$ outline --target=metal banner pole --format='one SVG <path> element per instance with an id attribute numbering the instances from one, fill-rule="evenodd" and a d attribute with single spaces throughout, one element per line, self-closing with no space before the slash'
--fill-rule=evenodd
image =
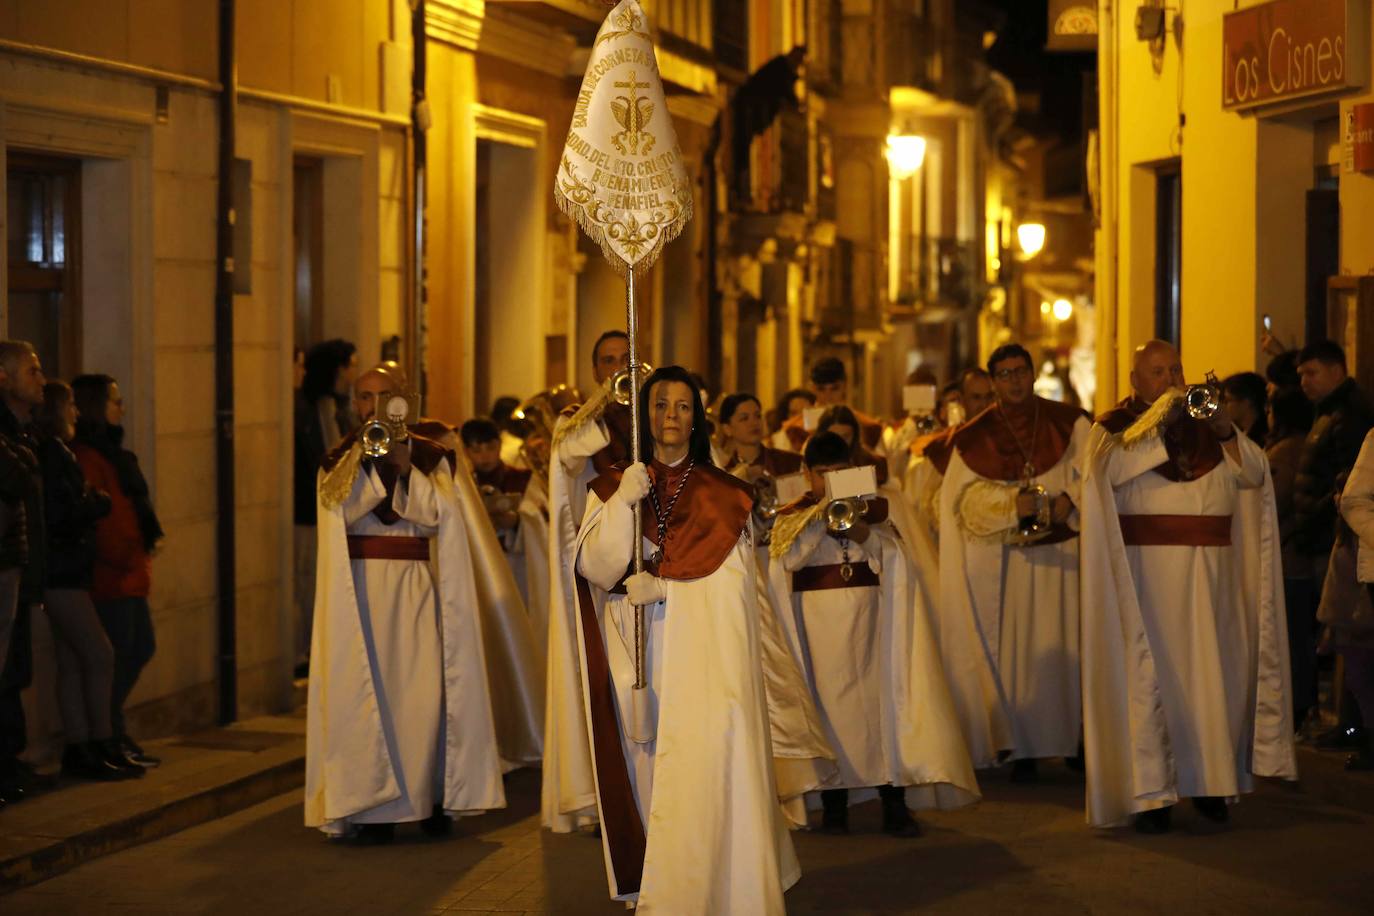
<path id="1" fill-rule="evenodd" d="M 635 269 L 632 264 L 628 269 L 626 285 L 627 331 L 629 339 L 629 374 L 631 382 L 631 456 L 633 464 L 642 462 L 640 428 L 639 369 L 637 341 L 638 322 L 636 302 L 636 278 Z M 643 634 L 644 608 L 636 606 L 635 611 L 635 689 L 645 689 L 645 648 Z M 636 574 L 644 572 L 642 532 L 642 501 L 636 503 L 633 508 L 634 531 L 633 546 L 633 567 Z"/>

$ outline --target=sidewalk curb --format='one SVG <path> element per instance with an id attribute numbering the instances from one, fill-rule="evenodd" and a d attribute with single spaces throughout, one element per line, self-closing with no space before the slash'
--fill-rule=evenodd
<path id="1" fill-rule="evenodd" d="M 250 760 L 236 761 L 206 773 L 197 774 L 159 788 L 155 805 L 130 803 L 112 806 L 104 817 L 95 816 L 66 836 L 22 836 L 15 838 L 23 848 L 0 861 L 0 896 L 48 879 L 94 859 L 179 832 L 244 809 L 304 785 L 304 740 L 254 754 Z"/>

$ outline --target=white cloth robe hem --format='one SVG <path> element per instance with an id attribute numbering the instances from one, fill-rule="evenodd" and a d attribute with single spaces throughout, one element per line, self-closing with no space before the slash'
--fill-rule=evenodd
<path id="1" fill-rule="evenodd" d="M 650 687 L 656 739 L 646 746 L 633 743 L 621 732 L 621 743 L 638 803 L 649 794 L 643 871 L 639 893 L 623 893 L 617 885 L 606 826 L 601 834 L 611 898 L 635 902 L 638 913 L 683 916 L 723 913 L 784 914 L 782 893 L 800 879 L 800 869 L 776 793 L 757 619 L 740 613 L 741 597 L 757 595 L 757 568 L 748 527 L 727 558 L 710 576 L 688 581 L 665 580 L 666 599 L 644 610 L 654 686 Z M 590 584 L 605 647 L 618 710 L 628 710 L 634 675 L 633 612 L 625 596 L 607 594 L 628 569 L 635 535 L 631 509 L 614 495 L 606 504 L 590 492 L 575 552 L 575 567 Z M 586 657 L 579 613 L 577 633 L 585 698 Z M 703 712 L 714 704 L 731 717 L 729 724 Z M 744 651 L 727 656 L 722 653 L 733 644 Z M 687 693 L 688 683 L 708 688 Z"/>
<path id="2" fill-rule="evenodd" d="M 347 548 L 347 525 L 365 516 L 385 498 L 385 487 L 373 469 L 361 469 L 349 497 L 337 508 L 318 504 L 318 578 L 312 646 L 313 672 L 308 691 L 304 824 L 337 836 L 348 831 L 350 818 L 396 800 L 402 795 L 386 741 Z M 428 504 L 437 534 L 431 545 L 431 567 L 438 565 L 437 590 L 444 684 L 444 734 L 443 806 L 450 814 L 471 814 L 506 806 L 491 711 L 471 562 L 447 463 L 442 463 L 432 478 L 412 469 L 406 497 L 400 485 L 392 506 L 404 515 Z"/>
<path id="3" fill-rule="evenodd" d="M 586 718 L 577 624 L 577 607 L 572 560 L 578 529 L 584 516 L 588 485 L 597 474 L 589 459 L 611 442 L 603 421 L 590 422 L 559 439 L 549 467 L 548 618 L 546 661 L 546 704 L 541 811 L 541 824 L 555 833 L 567 833 L 598 820 L 596 792 Z M 555 428 L 561 433 L 570 420 L 561 416 Z"/>
<path id="4" fill-rule="evenodd" d="M 549 631 L 549 524 L 544 515 L 547 504 L 546 494 L 540 491 L 537 482 L 532 479 L 518 508 L 520 523 L 518 534 L 524 581 L 525 605 L 530 620 L 536 657 L 537 670 L 547 672 L 547 651 Z"/>
<path id="5" fill-rule="evenodd" d="M 854 563 L 866 563 L 882 580 L 878 643 L 890 649 L 882 658 L 880 710 L 882 754 L 885 764 L 885 780 L 872 784 L 904 786 L 906 805 L 914 810 L 959 808 L 977 802 L 981 796 L 949 691 L 931 624 L 928 599 L 917 570 L 902 544 L 883 525 L 874 525 L 866 545 L 850 544 L 850 558 Z M 791 590 L 791 573 L 803 567 L 829 537 L 818 520 L 804 528 L 785 556 L 770 563 L 770 589 L 775 607 L 791 609 L 791 613 L 779 615 L 790 646 L 804 675 L 810 677 L 806 644 L 798 619 L 801 596 Z M 872 792 L 850 791 L 850 804 L 856 804 L 872 796 Z"/>
<path id="6" fill-rule="evenodd" d="M 479 612 L 499 752 L 506 771 L 539 764 L 543 756 L 544 702 L 544 669 L 539 666 L 536 640 L 526 607 L 487 514 L 459 436 L 450 432 L 440 443 L 454 452 L 458 465 L 454 488 L 466 531 L 472 566 L 484 572 L 476 581 L 476 602 Z"/>
<path id="7" fill-rule="evenodd" d="M 1174 804 L 1179 800 L 1177 769 L 1170 743 L 1156 665 L 1120 527 L 1116 489 L 1163 463 L 1168 454 L 1158 436 L 1127 449 L 1099 424 L 1092 429 L 1080 506 L 1083 532 L 1082 590 L 1084 613 L 1082 654 L 1085 756 L 1087 772 L 1086 821 L 1099 829 L 1124 825 L 1136 814 Z M 1251 659 L 1253 716 L 1246 765 L 1252 775 L 1295 780 L 1297 775 L 1291 715 L 1291 687 L 1274 496 L 1265 454 L 1242 436 L 1238 437 L 1243 459 L 1239 468 L 1228 454 L 1214 473 L 1242 474 L 1257 467 L 1262 470 L 1260 529 L 1248 530 L 1237 511 L 1231 525 L 1232 551 L 1258 553 L 1260 578 L 1253 591 L 1243 586 L 1242 599 L 1256 602 L 1246 609 L 1253 632 Z M 1245 569 L 1245 560 L 1237 558 L 1236 569 Z"/>
<path id="8" fill-rule="evenodd" d="M 1014 758 L 1070 756 L 1077 754 L 1081 721 L 1081 690 L 1078 678 L 1079 592 L 1077 577 L 1079 539 L 1031 548 L 1012 547 L 992 540 L 971 538 L 958 524 L 956 513 L 959 497 L 970 484 L 987 480 L 970 469 L 956 448 L 939 483 L 940 539 L 940 635 L 941 649 L 974 764 L 980 768 L 994 765 L 1004 750 Z M 1059 609 L 1065 653 L 1058 661 L 1059 678 L 1067 681 L 1052 695 L 1015 711 L 1002 675 L 1001 630 L 1010 610 L 1012 621 L 1051 624 L 1043 608 L 1056 605 Z M 1033 479 L 1051 494 L 1067 493 L 1076 506 L 1080 497 L 1083 459 L 1092 428 L 1085 417 L 1075 423 L 1068 450 L 1052 468 Z M 1056 642 L 1049 631 L 1033 636 L 1027 650 Z M 1072 567 L 1057 584 L 1053 581 L 1056 568 Z M 1020 665 L 1030 668 L 1043 664 L 1034 658 L 1018 660 Z M 1013 507 L 1004 522 L 1008 530 L 1017 524 Z M 1079 526 L 1076 508 L 1067 522 L 1072 529 Z M 1037 587 L 1053 592 L 1058 584 L 1059 597 L 1037 593 Z"/>

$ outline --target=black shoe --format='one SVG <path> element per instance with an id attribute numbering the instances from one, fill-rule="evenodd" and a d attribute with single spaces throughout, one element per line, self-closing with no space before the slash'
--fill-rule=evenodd
<path id="1" fill-rule="evenodd" d="M 843 835 L 849 833 L 848 820 L 848 791 L 843 788 L 833 790 L 823 790 L 821 794 L 823 809 L 823 816 L 820 832 L 832 835 Z"/>
<path id="2" fill-rule="evenodd" d="M 120 742 L 116 739 L 110 738 L 103 741 L 91 741 L 92 748 L 102 756 L 110 764 L 128 773 L 131 778 L 138 778 L 144 775 L 147 768 L 138 764 L 130 758 Z"/>
<path id="3" fill-rule="evenodd" d="M 1010 777 L 1010 783 L 1033 783 L 1038 781 L 1038 765 L 1036 760 L 1032 758 L 1021 758 L 1013 761 Z"/>
<path id="4" fill-rule="evenodd" d="M 1371 742 L 1360 748 L 1356 753 L 1349 755 L 1344 765 L 1345 770 L 1353 772 L 1365 772 L 1374 771 L 1374 739 Z"/>
<path id="5" fill-rule="evenodd" d="M 11 804 L 15 804 L 25 799 L 28 793 L 27 788 L 28 784 L 24 778 L 24 770 L 21 766 L 19 761 L 13 758 L 0 759 L 0 800 Z"/>
<path id="6" fill-rule="evenodd" d="M 1134 823 L 1134 828 L 1137 833 L 1149 835 L 1159 835 L 1169 832 L 1171 828 L 1171 816 L 1172 806 L 1162 807 L 1137 814 Z"/>
<path id="7" fill-rule="evenodd" d="M 1363 727 L 1355 726 L 1341 725 L 1320 734 L 1315 741 L 1315 746 L 1322 750 L 1358 750 L 1366 743 L 1367 731 Z"/>
<path id="8" fill-rule="evenodd" d="M 117 781 L 133 777 L 130 773 L 107 760 L 94 746 L 93 741 L 84 743 L 68 745 L 64 752 L 61 765 L 61 771 L 63 775 L 71 778 L 98 781 Z"/>
<path id="9" fill-rule="evenodd" d="M 441 806 L 436 805 L 430 817 L 421 821 L 420 826 L 423 833 L 428 837 L 439 838 L 452 834 L 453 820 L 443 810 Z"/>
<path id="10" fill-rule="evenodd" d="M 1198 813 L 1211 822 L 1219 824 L 1227 823 L 1229 819 L 1229 807 L 1224 797 L 1196 797 L 1191 800 L 1193 807 Z"/>
<path id="11" fill-rule="evenodd" d="M 161 764 L 161 758 L 147 754 L 143 750 L 130 736 L 124 735 L 116 739 L 119 743 L 125 757 L 134 764 L 144 768 L 155 768 Z"/>
<path id="12" fill-rule="evenodd" d="M 919 838 L 922 832 L 919 825 L 906 806 L 904 790 L 900 787 L 884 786 L 879 788 L 883 811 L 883 832 L 891 836 L 902 838 Z"/>
<path id="13" fill-rule="evenodd" d="M 388 845 L 394 840 L 395 830 L 395 825 L 391 823 L 365 824 L 359 826 L 356 836 L 357 845 L 372 846 Z"/>

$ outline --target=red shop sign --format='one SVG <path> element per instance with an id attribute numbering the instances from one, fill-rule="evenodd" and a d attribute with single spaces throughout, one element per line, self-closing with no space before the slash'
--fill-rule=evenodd
<path id="1" fill-rule="evenodd" d="M 1223 22 L 1223 108 L 1230 110 L 1241 110 L 1288 100 L 1364 86 L 1368 68 L 1369 0 L 1275 0 L 1225 14 Z"/>

